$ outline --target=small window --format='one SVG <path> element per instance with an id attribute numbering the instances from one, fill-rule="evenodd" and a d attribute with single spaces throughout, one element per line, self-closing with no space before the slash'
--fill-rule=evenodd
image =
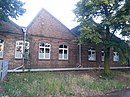
<path id="1" fill-rule="evenodd" d="M 23 54 L 24 52 L 23 53 L 24 49 L 23 51 L 24 47 L 23 49 L 24 45 L 24 42 L 22 41 L 16 41 L 15 54 L 15 58 L 18 59 L 22 59 L 23 58 Z M 29 42 L 25 41 L 25 58 L 28 58 L 29 52 Z"/>
<path id="2" fill-rule="evenodd" d="M 101 53 L 101 61 L 104 61 L 105 55 L 104 50 L 102 50 Z"/>
<path id="3" fill-rule="evenodd" d="M 118 52 L 113 52 L 113 60 L 114 62 L 118 62 L 119 60 L 119 56 Z"/>
<path id="4" fill-rule="evenodd" d="M 0 58 L 3 58 L 4 44 L 4 40 L 0 40 Z"/>
<path id="5" fill-rule="evenodd" d="M 39 46 L 39 59 L 50 59 L 50 44 L 48 43 L 40 43 Z"/>
<path id="6" fill-rule="evenodd" d="M 59 48 L 59 59 L 62 60 L 68 60 L 68 47 L 65 45 L 60 45 Z"/>
<path id="7" fill-rule="evenodd" d="M 88 52 L 88 60 L 91 61 L 95 61 L 96 59 L 96 53 L 94 49 L 89 49 Z"/>

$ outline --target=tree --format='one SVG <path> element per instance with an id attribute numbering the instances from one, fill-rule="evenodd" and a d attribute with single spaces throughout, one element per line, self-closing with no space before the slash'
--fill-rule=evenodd
<path id="1" fill-rule="evenodd" d="M 74 12 L 77 18 L 77 21 L 80 22 L 81 26 L 80 30 L 81 34 L 80 39 L 82 41 L 90 40 L 90 41 L 95 43 L 96 44 L 102 44 L 104 49 L 105 54 L 104 67 L 104 73 L 107 75 L 111 74 L 110 73 L 110 51 L 114 49 L 119 52 L 120 58 L 120 62 L 125 63 L 129 58 L 129 50 L 130 52 L 129 46 L 126 41 L 124 41 L 116 37 L 115 35 L 117 32 L 124 36 L 130 37 L 130 0 L 80 0 L 77 4 L 75 9 Z M 97 22 L 97 19 L 101 20 Z"/>
<path id="2" fill-rule="evenodd" d="M 23 12 L 24 14 L 26 10 L 23 8 L 21 7 L 25 4 L 24 3 L 18 0 L 0 0 L 0 20 L 6 21 L 10 18 L 9 17 L 17 19 L 17 17 L 20 17 L 18 16 L 23 15 Z"/>

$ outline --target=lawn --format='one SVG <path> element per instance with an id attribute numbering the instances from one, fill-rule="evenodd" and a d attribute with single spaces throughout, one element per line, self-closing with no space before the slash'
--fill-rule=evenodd
<path id="1" fill-rule="evenodd" d="M 6 81 L 0 82 L 0 97 L 3 96 L 7 95 L 10 97 L 81 97 L 98 95 L 102 95 L 105 93 L 110 91 L 119 90 L 130 87 L 130 72 L 128 71 L 113 71 L 114 73 L 114 78 L 105 80 L 100 78 L 99 75 L 100 72 L 98 71 L 74 71 L 72 72 L 36 72 L 18 73 L 8 73 Z"/>

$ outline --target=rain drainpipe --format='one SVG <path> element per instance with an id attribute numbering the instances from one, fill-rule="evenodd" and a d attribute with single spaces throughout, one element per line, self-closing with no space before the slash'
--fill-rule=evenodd
<path id="1" fill-rule="evenodd" d="M 81 59 L 82 61 L 81 57 L 82 53 L 81 55 L 82 51 L 81 53 L 81 42 L 79 45 L 79 67 L 78 65 L 79 68 L 82 67 L 82 62 Z"/>
<path id="2" fill-rule="evenodd" d="M 23 72 L 25 68 L 25 47 L 26 35 L 27 28 L 25 27 L 22 28 L 23 36 Z"/>

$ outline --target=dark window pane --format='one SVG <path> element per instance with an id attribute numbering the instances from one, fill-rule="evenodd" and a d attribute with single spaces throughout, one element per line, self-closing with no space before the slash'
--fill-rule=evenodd
<path id="1" fill-rule="evenodd" d="M 44 53 L 44 48 L 40 48 L 40 53 Z"/>
<path id="2" fill-rule="evenodd" d="M 63 54 L 63 50 L 59 50 L 59 54 Z"/>
<path id="3" fill-rule="evenodd" d="M 3 47 L 4 46 L 0 45 L 0 51 L 3 51 Z"/>
<path id="4" fill-rule="evenodd" d="M 28 46 L 28 43 L 25 43 L 25 46 Z"/>
<path id="5" fill-rule="evenodd" d="M 105 55 L 103 51 L 101 54 L 103 57 Z"/>
<path id="6" fill-rule="evenodd" d="M 46 45 L 44 43 L 40 43 L 40 46 L 44 47 Z"/>
<path id="7" fill-rule="evenodd" d="M 63 45 L 60 45 L 59 48 L 63 48 Z"/>
<path id="8" fill-rule="evenodd" d="M 95 54 L 95 52 L 92 52 L 92 54 Z"/>
<path id="9" fill-rule="evenodd" d="M 45 47 L 50 47 L 50 44 L 46 43 L 45 42 Z"/>
<path id="10" fill-rule="evenodd" d="M 29 49 L 25 49 L 25 52 L 29 52 Z"/>
<path id="11" fill-rule="evenodd" d="M 45 50 L 46 53 L 49 53 L 49 49 L 47 47 Z"/>
<path id="12" fill-rule="evenodd" d="M 64 48 L 67 48 L 66 44 L 65 46 L 64 44 Z"/>
<path id="13" fill-rule="evenodd" d="M 21 46 L 17 46 L 16 49 L 17 52 L 22 52 L 22 47 Z"/>
<path id="14" fill-rule="evenodd" d="M 23 42 L 19 42 L 19 45 L 23 45 Z"/>
<path id="15" fill-rule="evenodd" d="M 67 50 L 64 50 L 64 54 L 67 54 Z"/>
<path id="16" fill-rule="evenodd" d="M 50 45 L 45 45 L 45 47 L 50 47 Z"/>
<path id="17" fill-rule="evenodd" d="M 0 43 L 3 43 L 4 41 L 5 40 L 0 40 Z"/>
<path id="18" fill-rule="evenodd" d="M 88 55 L 91 55 L 91 51 L 90 52 L 89 50 Z"/>

